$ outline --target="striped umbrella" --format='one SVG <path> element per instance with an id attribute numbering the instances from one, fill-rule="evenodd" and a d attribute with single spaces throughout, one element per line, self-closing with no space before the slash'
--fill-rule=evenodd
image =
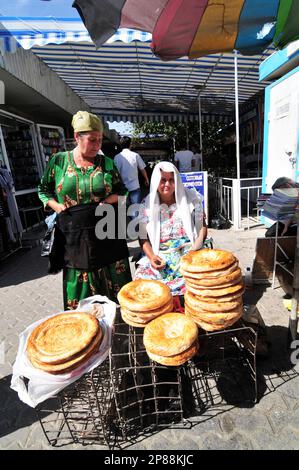
<path id="1" fill-rule="evenodd" d="M 131 28 L 152 33 L 152 49 L 155 55 L 164 60 L 171 60 L 188 55 L 192 59 L 212 53 L 229 52 L 235 49 L 246 55 L 260 53 L 273 42 L 275 47 L 282 48 L 290 42 L 299 38 L 299 0 L 221 0 L 156 0 L 75 0 L 73 6 L 77 9 L 97 47 L 99 47 L 120 28 Z"/>

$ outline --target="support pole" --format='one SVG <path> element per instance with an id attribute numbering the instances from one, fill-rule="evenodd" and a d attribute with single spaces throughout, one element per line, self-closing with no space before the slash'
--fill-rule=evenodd
<path id="1" fill-rule="evenodd" d="M 291 311 L 289 319 L 288 340 L 288 345 L 292 347 L 292 343 L 298 338 L 298 315 L 299 293 L 299 229 L 297 229 L 296 244 L 294 263 L 293 293 L 292 304 Z M 297 208 L 295 215 L 295 219 L 298 227 L 299 219 L 299 209 Z"/>
<path id="2" fill-rule="evenodd" d="M 239 124 L 239 103 L 238 96 L 239 98 L 238 87 L 238 65 L 237 52 L 235 49 L 234 54 L 234 59 L 235 91 L 235 110 L 236 132 L 236 160 L 237 176 L 236 174 L 238 181 L 240 178 L 240 145 Z"/>
<path id="3" fill-rule="evenodd" d="M 201 94 L 199 91 L 198 98 L 198 106 L 199 124 L 199 139 L 200 149 L 199 149 L 201 156 L 201 168 L 203 171 L 203 158 L 202 139 L 202 122 L 201 103 Z"/>
<path id="4" fill-rule="evenodd" d="M 241 193 L 240 170 L 240 145 L 239 122 L 239 104 L 238 81 L 238 63 L 237 52 L 235 49 L 234 54 L 234 65 L 235 87 L 235 110 L 236 132 L 236 165 L 237 175 L 236 190 L 233 203 L 234 207 L 234 212 L 236 219 L 234 219 L 234 226 L 236 230 L 241 228 Z"/>

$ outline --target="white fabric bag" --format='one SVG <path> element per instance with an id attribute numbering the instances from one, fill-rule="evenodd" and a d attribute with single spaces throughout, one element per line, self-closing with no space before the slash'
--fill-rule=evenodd
<path id="1" fill-rule="evenodd" d="M 89 311 L 98 317 L 104 335 L 99 350 L 82 365 L 67 373 L 55 375 L 40 370 L 32 366 L 27 356 L 26 349 L 27 341 L 34 328 L 41 323 L 57 314 L 50 315 L 28 326 L 19 336 L 19 343 L 17 355 L 13 368 L 13 373 L 11 383 L 11 388 L 17 392 L 20 400 L 32 407 L 36 407 L 40 403 L 54 395 L 102 363 L 107 358 L 111 344 L 112 332 L 116 311 L 116 304 L 104 296 L 96 295 L 80 301 L 77 310 L 64 312 L 59 313 L 72 313 L 78 311 Z"/>

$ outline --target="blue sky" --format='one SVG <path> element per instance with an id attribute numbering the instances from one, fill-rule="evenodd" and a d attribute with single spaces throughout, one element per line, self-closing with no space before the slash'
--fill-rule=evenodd
<path id="1" fill-rule="evenodd" d="M 52 0 L 48 1 L 40 0 L 0 0 L 0 14 L 3 16 L 49 16 L 77 18 L 80 17 L 76 9 L 72 7 L 73 0 Z"/>
<path id="2" fill-rule="evenodd" d="M 114 121 L 113 123 L 109 122 L 108 121 L 109 129 L 115 129 L 119 134 L 124 135 L 132 135 L 134 127 L 134 125 L 129 122 L 123 123 L 125 122 L 118 122 Z"/>

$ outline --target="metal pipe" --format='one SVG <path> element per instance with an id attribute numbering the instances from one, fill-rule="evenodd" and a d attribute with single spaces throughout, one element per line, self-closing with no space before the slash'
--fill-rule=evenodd
<path id="1" fill-rule="evenodd" d="M 237 179 L 240 179 L 240 145 L 239 124 L 239 103 L 238 82 L 238 63 L 237 52 L 235 49 L 234 54 L 234 65 L 235 87 L 235 109 L 236 131 L 236 152 L 237 174 Z"/>
<path id="2" fill-rule="evenodd" d="M 203 159 L 202 140 L 202 123 L 201 104 L 201 95 L 199 91 L 198 98 L 198 105 L 199 123 L 199 139 L 200 147 L 199 151 L 201 155 L 201 168 L 203 171 Z"/>

